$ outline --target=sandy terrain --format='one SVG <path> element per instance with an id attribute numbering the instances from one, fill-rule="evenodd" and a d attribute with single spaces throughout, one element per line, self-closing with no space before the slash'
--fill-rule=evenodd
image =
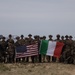
<path id="1" fill-rule="evenodd" d="M 75 65 L 69 64 L 55 63 L 33 63 L 35 64 L 29 63 L 16 63 L 12 64 L 0 64 L 0 75 L 75 75 Z"/>

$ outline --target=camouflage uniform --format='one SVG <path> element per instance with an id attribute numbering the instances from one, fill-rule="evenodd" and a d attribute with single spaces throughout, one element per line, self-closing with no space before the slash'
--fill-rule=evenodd
<path id="1" fill-rule="evenodd" d="M 9 42 L 8 45 L 6 52 L 7 50 L 7 62 L 11 63 L 14 62 L 14 56 L 15 48 L 14 44 L 13 44 Z"/>
<path id="2" fill-rule="evenodd" d="M 12 39 L 12 35 L 10 33 L 9 38 L 7 41 L 7 43 L 12 42 L 10 43 L 14 44 L 14 40 Z"/>
<path id="3" fill-rule="evenodd" d="M 28 36 L 29 37 L 28 40 L 28 45 L 31 45 L 32 41 L 33 41 L 32 36 L 30 33 Z"/>
<path id="4" fill-rule="evenodd" d="M 23 35 L 21 35 L 21 39 L 18 41 L 20 41 L 20 45 L 24 45 L 25 44 L 25 40 Z"/>
<path id="5" fill-rule="evenodd" d="M 14 62 L 15 55 L 15 51 L 14 40 L 12 39 L 12 35 L 10 33 L 9 38 L 7 41 L 7 51 L 8 57 L 7 61 L 10 62 Z"/>
<path id="6" fill-rule="evenodd" d="M 3 48 L 1 44 L 1 37 L 0 40 L 0 62 L 2 62 L 2 52 Z"/>
<path id="7" fill-rule="evenodd" d="M 0 43 L 0 62 L 2 62 L 2 47 Z"/>
<path id="8" fill-rule="evenodd" d="M 20 46 L 20 37 L 18 35 L 16 38 L 17 42 L 16 40 L 15 44 L 16 48 L 18 46 Z"/>
<path id="9" fill-rule="evenodd" d="M 72 40 L 72 36 L 69 36 L 69 42 L 70 50 L 69 54 L 71 54 L 67 57 L 69 58 L 68 61 L 69 64 L 73 63 L 73 55 L 74 45 L 74 41 Z"/>
<path id="10" fill-rule="evenodd" d="M 28 37 L 25 37 L 25 44 L 27 47 L 28 43 Z"/>
<path id="11" fill-rule="evenodd" d="M 73 47 L 73 40 L 69 39 L 68 40 L 68 35 L 64 36 L 66 37 L 65 44 L 65 49 L 63 53 L 65 54 L 63 54 L 64 58 L 64 63 L 72 63 L 72 62 L 71 58 L 72 60 L 71 55 Z"/>
<path id="12" fill-rule="evenodd" d="M 2 51 L 1 56 L 2 54 L 2 61 L 5 62 L 6 62 L 6 52 L 7 44 L 5 40 L 5 37 L 3 37 L 1 43 L 2 49 L 1 53 Z"/>
<path id="13" fill-rule="evenodd" d="M 75 41 L 73 41 L 73 48 L 71 52 L 73 61 L 73 64 L 75 64 Z"/>

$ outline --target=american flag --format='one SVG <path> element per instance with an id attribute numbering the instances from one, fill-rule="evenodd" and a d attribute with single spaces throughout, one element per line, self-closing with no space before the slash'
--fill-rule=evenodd
<path id="1" fill-rule="evenodd" d="M 17 53 L 17 47 L 16 50 L 16 58 L 28 57 L 31 56 L 38 55 L 38 44 L 32 44 L 34 45 L 29 45 L 27 46 L 22 48 L 21 46 L 22 49 L 24 48 L 25 50 L 26 51 L 22 50 L 20 52 L 18 51 Z M 24 52 L 21 52 L 22 51 Z"/>

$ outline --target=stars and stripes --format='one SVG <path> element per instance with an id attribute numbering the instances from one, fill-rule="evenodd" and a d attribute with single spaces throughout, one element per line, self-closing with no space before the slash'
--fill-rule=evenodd
<path id="1" fill-rule="evenodd" d="M 28 45 L 29 46 L 21 47 L 20 49 L 21 49 L 21 51 L 19 52 L 19 51 L 17 52 L 18 48 L 16 48 L 16 58 L 21 58 L 21 57 L 29 57 L 30 56 L 38 55 L 38 44 Z M 23 51 L 22 53 L 21 51 Z M 23 49 L 23 50 L 22 50 Z"/>

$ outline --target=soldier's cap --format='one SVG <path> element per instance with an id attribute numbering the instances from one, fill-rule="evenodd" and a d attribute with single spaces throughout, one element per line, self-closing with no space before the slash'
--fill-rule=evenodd
<path id="1" fill-rule="evenodd" d="M 56 37 L 60 37 L 59 33 L 58 35 L 57 33 Z"/>
<path id="2" fill-rule="evenodd" d="M 12 37 L 11 33 L 10 35 L 9 33 L 9 37 Z"/>
<path id="3" fill-rule="evenodd" d="M 32 36 L 30 33 L 28 36 Z"/>
<path id="4" fill-rule="evenodd" d="M 21 35 L 21 37 L 24 37 L 24 35 Z"/>
<path id="5" fill-rule="evenodd" d="M 54 37 L 51 35 L 49 35 L 49 37 Z"/>
<path id="6" fill-rule="evenodd" d="M 34 38 L 37 38 L 37 35 L 35 35 Z"/>
<path id="7" fill-rule="evenodd" d="M 34 38 L 39 38 L 40 36 L 39 35 L 35 35 Z"/>
<path id="8" fill-rule="evenodd" d="M 70 34 L 69 38 L 73 38 Z"/>
<path id="9" fill-rule="evenodd" d="M 3 35 L 2 39 L 6 39 Z"/>
<path id="10" fill-rule="evenodd" d="M 64 38 L 64 36 L 61 36 L 61 38 Z"/>
<path id="11" fill-rule="evenodd" d="M 66 35 L 65 38 L 68 38 L 68 35 Z"/>
<path id="12" fill-rule="evenodd" d="M 43 36 L 43 38 L 46 38 L 46 36 Z"/>

